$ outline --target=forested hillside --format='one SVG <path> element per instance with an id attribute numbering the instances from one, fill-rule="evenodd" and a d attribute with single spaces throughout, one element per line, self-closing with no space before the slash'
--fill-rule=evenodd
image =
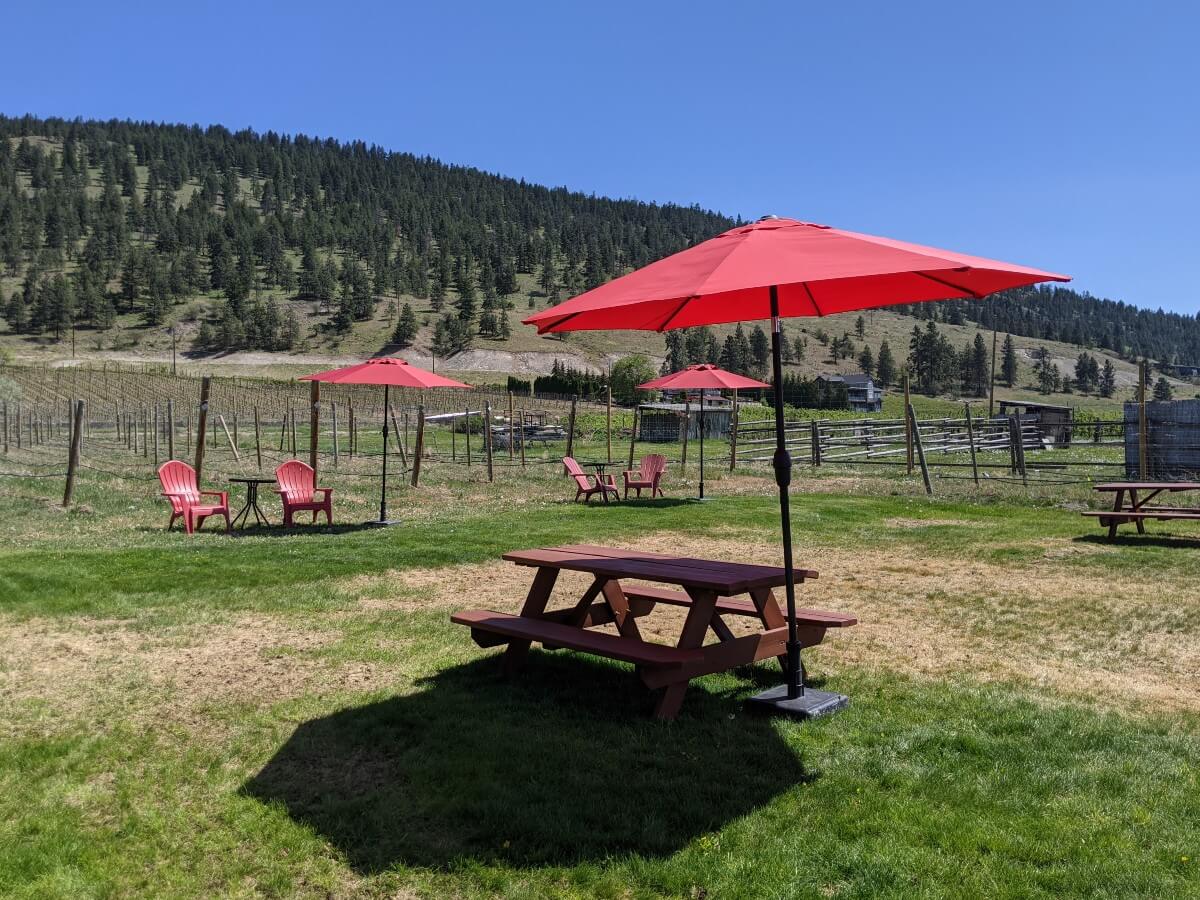
<path id="1" fill-rule="evenodd" d="M 0 117 L 0 309 L 9 332 L 40 340 L 73 338 L 78 328 L 101 337 L 118 322 L 126 332 L 177 325 L 189 348 L 287 350 L 324 336 L 347 335 L 369 320 L 384 328 L 364 350 L 405 347 L 420 339 L 438 356 L 453 355 L 477 341 L 508 342 L 525 312 L 569 296 L 730 227 L 734 220 L 696 208 L 596 198 L 356 143 L 212 127 Z M 1200 324 L 1195 317 L 1146 310 L 1057 287 L 1014 291 L 983 304 L 957 300 L 899 309 L 918 317 L 954 325 L 972 322 L 1012 334 L 1106 349 L 1118 356 L 1184 364 L 1200 363 Z"/>

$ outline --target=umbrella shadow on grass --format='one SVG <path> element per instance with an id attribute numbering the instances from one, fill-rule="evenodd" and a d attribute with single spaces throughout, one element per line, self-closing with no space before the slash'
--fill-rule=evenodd
<path id="1" fill-rule="evenodd" d="M 769 720 L 736 714 L 737 700 L 692 686 L 680 719 L 664 724 L 648 718 L 652 700 L 629 669 L 572 656 L 536 652 L 523 676 L 511 682 L 501 680 L 496 656 L 452 668 L 419 683 L 416 693 L 344 710 L 300 724 L 265 767 L 242 786 L 243 794 L 274 804 L 330 842 L 356 871 L 367 875 L 399 864 L 442 869 L 468 860 L 523 867 L 567 865 L 624 854 L 669 855 L 697 838 L 757 809 L 811 777 Z"/>

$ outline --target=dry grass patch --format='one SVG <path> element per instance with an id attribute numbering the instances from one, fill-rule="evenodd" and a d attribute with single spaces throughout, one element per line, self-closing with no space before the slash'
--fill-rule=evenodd
<path id="1" fill-rule="evenodd" d="M 797 550 L 798 563 L 819 570 L 821 577 L 800 587 L 799 605 L 850 611 L 861 619 L 857 628 L 831 632 L 820 652 L 821 664 L 835 677 L 841 663 L 931 678 L 961 677 L 1013 681 L 1102 705 L 1129 708 L 1130 699 L 1147 709 L 1200 711 L 1200 599 L 1193 585 L 1122 582 L 1118 592 L 1108 578 L 1080 572 L 1066 561 L 1075 554 L 1056 542 L 1042 559 L 1029 566 L 927 556 L 916 557 L 881 547 L 855 549 L 802 545 Z M 368 593 L 359 603 L 369 609 L 446 610 L 477 606 L 512 612 L 518 610 L 532 579 L 531 569 L 500 562 L 393 572 L 344 582 L 342 590 Z M 748 541 L 742 532 L 701 538 L 669 533 L 646 535 L 631 543 L 639 549 L 779 565 L 779 548 L 769 541 Z M 639 621 L 644 636 L 667 642 L 677 640 L 684 612 L 660 606 L 651 617 Z M 563 573 L 555 590 L 555 605 L 573 602 L 590 583 L 590 575 Z M 1111 552 L 1109 548 L 1089 546 L 1083 553 Z M 728 622 L 739 631 L 750 623 Z"/>

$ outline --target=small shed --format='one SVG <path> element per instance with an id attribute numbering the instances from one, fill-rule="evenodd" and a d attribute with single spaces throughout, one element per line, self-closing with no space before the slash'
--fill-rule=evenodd
<path id="1" fill-rule="evenodd" d="M 1036 426 L 1042 439 L 1055 447 L 1066 447 L 1071 444 L 1073 427 L 1073 408 L 1069 407 L 1024 401 L 1001 400 L 1000 405 L 1000 417 L 1005 419 L 1016 414 L 1022 424 L 1032 424 Z"/>
<path id="2" fill-rule="evenodd" d="M 639 441 L 654 443 L 676 442 L 680 440 L 682 423 L 687 416 L 689 441 L 700 437 L 700 409 L 698 399 L 689 403 L 645 403 L 639 405 Z M 704 408 L 705 439 L 724 439 L 728 435 L 732 419 L 732 402 L 706 397 Z"/>

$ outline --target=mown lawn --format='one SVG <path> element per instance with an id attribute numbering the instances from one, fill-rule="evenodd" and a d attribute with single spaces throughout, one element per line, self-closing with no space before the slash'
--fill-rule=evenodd
<path id="1" fill-rule="evenodd" d="M 510 548 L 582 540 L 632 545 L 648 541 L 737 558 L 773 552 L 777 512 L 766 481 L 714 477 L 710 504 L 667 502 L 584 508 L 563 502 L 564 485 L 550 473 L 486 484 L 434 468 L 428 488 L 400 491 L 395 511 L 411 524 L 381 531 L 342 527 L 236 536 L 163 534 L 164 514 L 145 483 L 96 479 L 83 488 L 84 512 L 57 512 L 34 480 L 0 483 L 0 894 L 15 897 L 220 896 L 799 897 L 1200 896 L 1200 718 L 1193 649 L 1200 640 L 1200 532 L 1181 528 L 1107 545 L 1073 511 L 1005 489 L 978 500 L 966 489 L 934 502 L 891 480 L 800 480 L 794 508 L 798 558 L 818 560 L 812 603 L 856 611 L 864 621 L 808 655 L 816 681 L 852 696 L 848 711 L 808 724 L 747 716 L 741 701 L 779 676 L 768 664 L 695 682 L 678 721 L 662 725 L 646 717 L 652 703 L 627 667 L 538 651 L 521 680 L 501 682 L 493 651 L 481 651 L 447 617 L 452 607 L 518 603 L 500 554 Z M 345 496 L 350 511 L 370 511 L 370 485 Z"/>

